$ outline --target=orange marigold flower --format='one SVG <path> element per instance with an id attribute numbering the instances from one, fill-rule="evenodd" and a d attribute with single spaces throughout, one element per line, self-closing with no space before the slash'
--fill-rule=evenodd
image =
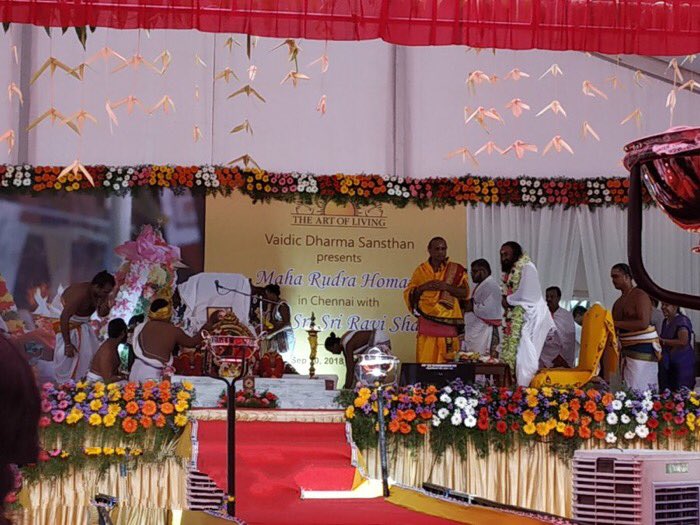
<path id="1" fill-rule="evenodd" d="M 570 425 L 567 425 L 565 428 L 563 433 L 565 437 L 570 438 L 572 438 L 574 436 L 575 432 L 574 427 Z"/>
<path id="2" fill-rule="evenodd" d="M 155 418 L 155 423 L 156 427 L 160 428 L 164 427 L 166 423 L 166 419 L 164 415 L 162 414 L 158 414 Z"/>
<path id="3" fill-rule="evenodd" d="M 605 413 L 604 412 L 600 410 L 596 410 L 593 415 L 593 419 L 597 422 L 601 422 L 605 417 Z"/>
<path id="4" fill-rule="evenodd" d="M 155 387 L 157 383 L 155 381 L 151 380 L 148 380 L 144 382 L 142 386 L 143 390 L 150 390 Z"/>
<path id="5" fill-rule="evenodd" d="M 122 397 L 126 402 L 131 401 L 135 399 L 135 394 L 133 391 L 129 390 L 125 390 Z"/>
<path id="6" fill-rule="evenodd" d="M 147 400 L 143 405 L 142 409 L 142 413 L 147 416 L 152 416 L 156 413 L 157 409 L 156 403 L 151 400 Z"/>
<path id="7" fill-rule="evenodd" d="M 408 423 L 402 422 L 401 424 L 400 422 L 399 430 L 402 434 L 406 434 L 410 433 L 411 429 L 410 425 Z"/>
<path id="8" fill-rule="evenodd" d="M 404 412 L 404 418 L 407 422 L 411 422 L 412 421 L 416 418 L 416 414 L 414 410 L 410 409 Z"/>
<path id="9" fill-rule="evenodd" d="M 601 400 L 601 404 L 604 406 L 607 406 L 613 403 L 614 397 L 611 393 L 607 392 L 609 393 L 604 394 Z"/>
<path id="10" fill-rule="evenodd" d="M 592 414 L 596 411 L 597 407 L 596 403 L 592 400 L 588 400 L 585 404 L 584 407 L 585 411 Z"/>
<path id="11" fill-rule="evenodd" d="M 147 429 L 151 427 L 153 422 L 151 418 L 152 417 L 141 417 L 140 420 L 141 426 L 145 429 Z"/>
<path id="12" fill-rule="evenodd" d="M 593 433 L 593 435 L 595 438 L 600 440 L 605 439 L 606 435 L 605 431 L 604 431 L 600 429 L 596 429 Z"/>
<path id="13" fill-rule="evenodd" d="M 424 419 L 431 419 L 433 415 L 431 410 L 424 410 L 421 414 L 421 418 Z"/>
<path id="14" fill-rule="evenodd" d="M 128 417 L 122 421 L 122 426 L 123 430 L 127 433 L 133 433 L 137 430 L 138 426 L 137 422 L 134 418 Z"/>
<path id="15" fill-rule="evenodd" d="M 580 402 L 578 399 L 574 399 L 570 401 L 569 404 L 570 409 L 578 411 L 580 408 Z"/>
<path id="16" fill-rule="evenodd" d="M 174 412 L 174 408 L 173 404 L 169 402 L 166 402 L 161 404 L 160 409 L 163 414 L 168 415 L 172 414 Z"/>
<path id="17" fill-rule="evenodd" d="M 400 426 L 400 424 L 398 420 L 394 419 L 392 419 L 389 424 L 388 427 L 390 431 L 390 432 L 395 433 L 399 430 Z"/>
<path id="18" fill-rule="evenodd" d="M 428 429 L 426 424 L 421 423 L 416 426 L 416 431 L 417 429 L 418 433 L 423 434 L 423 435 L 427 433 L 427 429 Z"/>
<path id="19" fill-rule="evenodd" d="M 130 414 L 135 414 L 138 412 L 139 408 L 138 404 L 134 401 L 131 401 L 127 403 L 125 408 L 127 413 Z"/>
<path id="20" fill-rule="evenodd" d="M 578 435 L 583 439 L 587 439 L 591 437 L 591 431 L 589 427 L 585 426 L 581 426 L 578 430 Z"/>

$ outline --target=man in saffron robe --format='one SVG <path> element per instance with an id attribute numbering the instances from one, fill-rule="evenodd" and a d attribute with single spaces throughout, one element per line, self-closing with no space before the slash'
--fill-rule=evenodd
<path id="1" fill-rule="evenodd" d="M 443 363 L 453 360 L 459 350 L 460 344 L 458 337 L 460 329 L 464 326 L 463 312 L 458 301 L 467 299 L 469 292 L 466 269 L 459 264 L 448 260 L 446 241 L 440 237 L 434 237 L 428 244 L 429 259 L 417 267 L 404 293 L 404 299 L 409 309 L 418 319 L 418 328 L 416 354 L 416 361 L 420 363 Z"/>

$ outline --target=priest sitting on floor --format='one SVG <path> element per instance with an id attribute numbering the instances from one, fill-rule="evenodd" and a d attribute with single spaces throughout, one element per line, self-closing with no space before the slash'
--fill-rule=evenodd
<path id="1" fill-rule="evenodd" d="M 159 380 L 170 374 L 173 356 L 179 346 L 184 347 L 195 347 L 202 343 L 201 331 L 195 337 L 190 337 L 181 329 L 172 324 L 172 304 L 168 299 L 158 298 L 153 301 L 149 309 L 147 320 L 134 328 L 132 344 L 135 358 L 129 377 L 130 381 L 142 382 L 149 379 Z M 207 324 L 201 329 L 208 329 L 209 325 Z"/>
<path id="2" fill-rule="evenodd" d="M 379 347 L 386 353 L 391 354 L 391 342 L 387 333 L 381 330 L 363 330 L 361 331 L 348 331 L 339 338 L 335 333 L 331 332 L 330 336 L 326 339 L 324 345 L 327 351 L 337 355 L 341 354 L 344 356 L 346 371 L 345 382 L 343 388 L 348 389 L 353 388 L 355 368 L 355 359 L 369 350 L 374 347 Z"/>
<path id="3" fill-rule="evenodd" d="M 100 346 L 92 360 L 89 370 L 86 377 L 88 381 L 95 382 L 99 381 L 107 384 L 117 382 L 123 379 L 119 372 L 120 359 L 118 350 L 120 345 L 126 342 L 128 334 L 128 328 L 123 319 L 119 318 L 110 321 L 108 325 L 108 339 L 103 342 Z"/>

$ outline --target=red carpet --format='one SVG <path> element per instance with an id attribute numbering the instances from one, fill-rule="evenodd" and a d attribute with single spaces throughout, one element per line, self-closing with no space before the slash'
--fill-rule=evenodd
<path id="1" fill-rule="evenodd" d="M 386 502 L 380 498 L 368 500 L 300 500 L 301 489 L 326 490 L 350 490 L 355 470 L 350 463 L 350 448 L 346 441 L 344 424 L 311 423 L 238 422 L 236 427 L 237 436 L 237 475 L 236 479 L 237 515 L 251 525 L 354 525 L 358 524 L 377 525 L 413 524 L 430 525 L 444 525 L 457 523 L 417 513 Z M 200 421 L 198 434 L 199 444 L 198 469 L 209 475 L 222 489 L 226 489 L 226 423 L 222 421 Z"/>

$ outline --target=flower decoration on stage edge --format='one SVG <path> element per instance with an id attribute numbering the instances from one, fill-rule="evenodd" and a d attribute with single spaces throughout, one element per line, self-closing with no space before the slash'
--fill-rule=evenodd
<path id="1" fill-rule="evenodd" d="M 426 439 L 434 453 L 440 457 L 450 446 L 463 457 L 468 454 L 470 445 L 483 457 L 493 450 L 508 451 L 519 445 L 536 442 L 547 442 L 554 453 L 564 458 L 570 458 L 575 450 L 588 443 L 598 447 L 627 447 L 642 442 L 651 447 L 665 448 L 670 440 L 683 440 L 686 447 L 693 447 L 700 436 L 700 394 L 686 389 L 676 392 L 647 390 L 643 392 L 609 391 L 593 388 L 509 388 L 490 386 L 481 387 L 466 385 L 459 380 L 441 389 L 431 386 L 413 385 L 383 389 L 389 443 L 415 447 L 423 446 Z M 361 450 L 377 446 L 377 415 L 376 390 L 359 388 L 354 391 L 342 391 L 338 400 L 345 408 L 345 417 L 352 427 L 354 441 Z"/>
<path id="2" fill-rule="evenodd" d="M 25 466 L 23 472 L 26 479 L 31 480 L 63 475 L 70 468 L 94 467 L 103 470 L 114 464 L 131 464 L 136 461 L 157 462 L 174 455 L 174 445 L 189 421 L 188 414 L 194 398 L 194 386 L 188 381 L 172 384 L 168 381 L 147 381 L 141 384 L 130 382 L 123 385 L 115 383 L 107 385 L 101 382 L 72 381 L 61 385 L 46 382 L 41 389 L 41 417 L 39 422 L 41 451 L 38 464 Z"/>
<path id="3" fill-rule="evenodd" d="M 279 399 L 277 395 L 267 390 L 261 392 L 245 390 L 236 391 L 235 403 L 235 407 L 257 409 L 275 409 L 279 407 Z M 219 408 L 226 408 L 228 400 L 226 390 L 223 390 L 219 397 L 218 404 Z"/>
<path id="4" fill-rule="evenodd" d="M 123 195 L 145 189 L 157 190 L 170 189 L 176 193 L 190 191 L 196 194 L 217 195 L 230 195 L 237 191 L 256 201 L 332 202 L 366 205 L 384 202 L 401 208 L 409 204 L 424 208 L 475 204 L 522 206 L 536 209 L 558 205 L 568 207 L 584 206 L 590 208 L 617 206 L 627 207 L 628 178 L 599 177 L 586 179 L 521 177 L 517 178 L 475 176 L 422 178 L 417 179 L 369 174 L 355 174 L 316 175 L 307 173 L 274 173 L 261 170 L 226 166 L 170 166 L 148 165 L 114 167 L 106 166 L 85 166 L 95 186 L 80 172 L 60 176 L 63 168 L 54 166 L 0 165 L 0 194 L 31 194 L 85 192 L 98 192 L 102 194 Z M 644 188 L 644 203 L 651 206 L 652 200 Z"/>

